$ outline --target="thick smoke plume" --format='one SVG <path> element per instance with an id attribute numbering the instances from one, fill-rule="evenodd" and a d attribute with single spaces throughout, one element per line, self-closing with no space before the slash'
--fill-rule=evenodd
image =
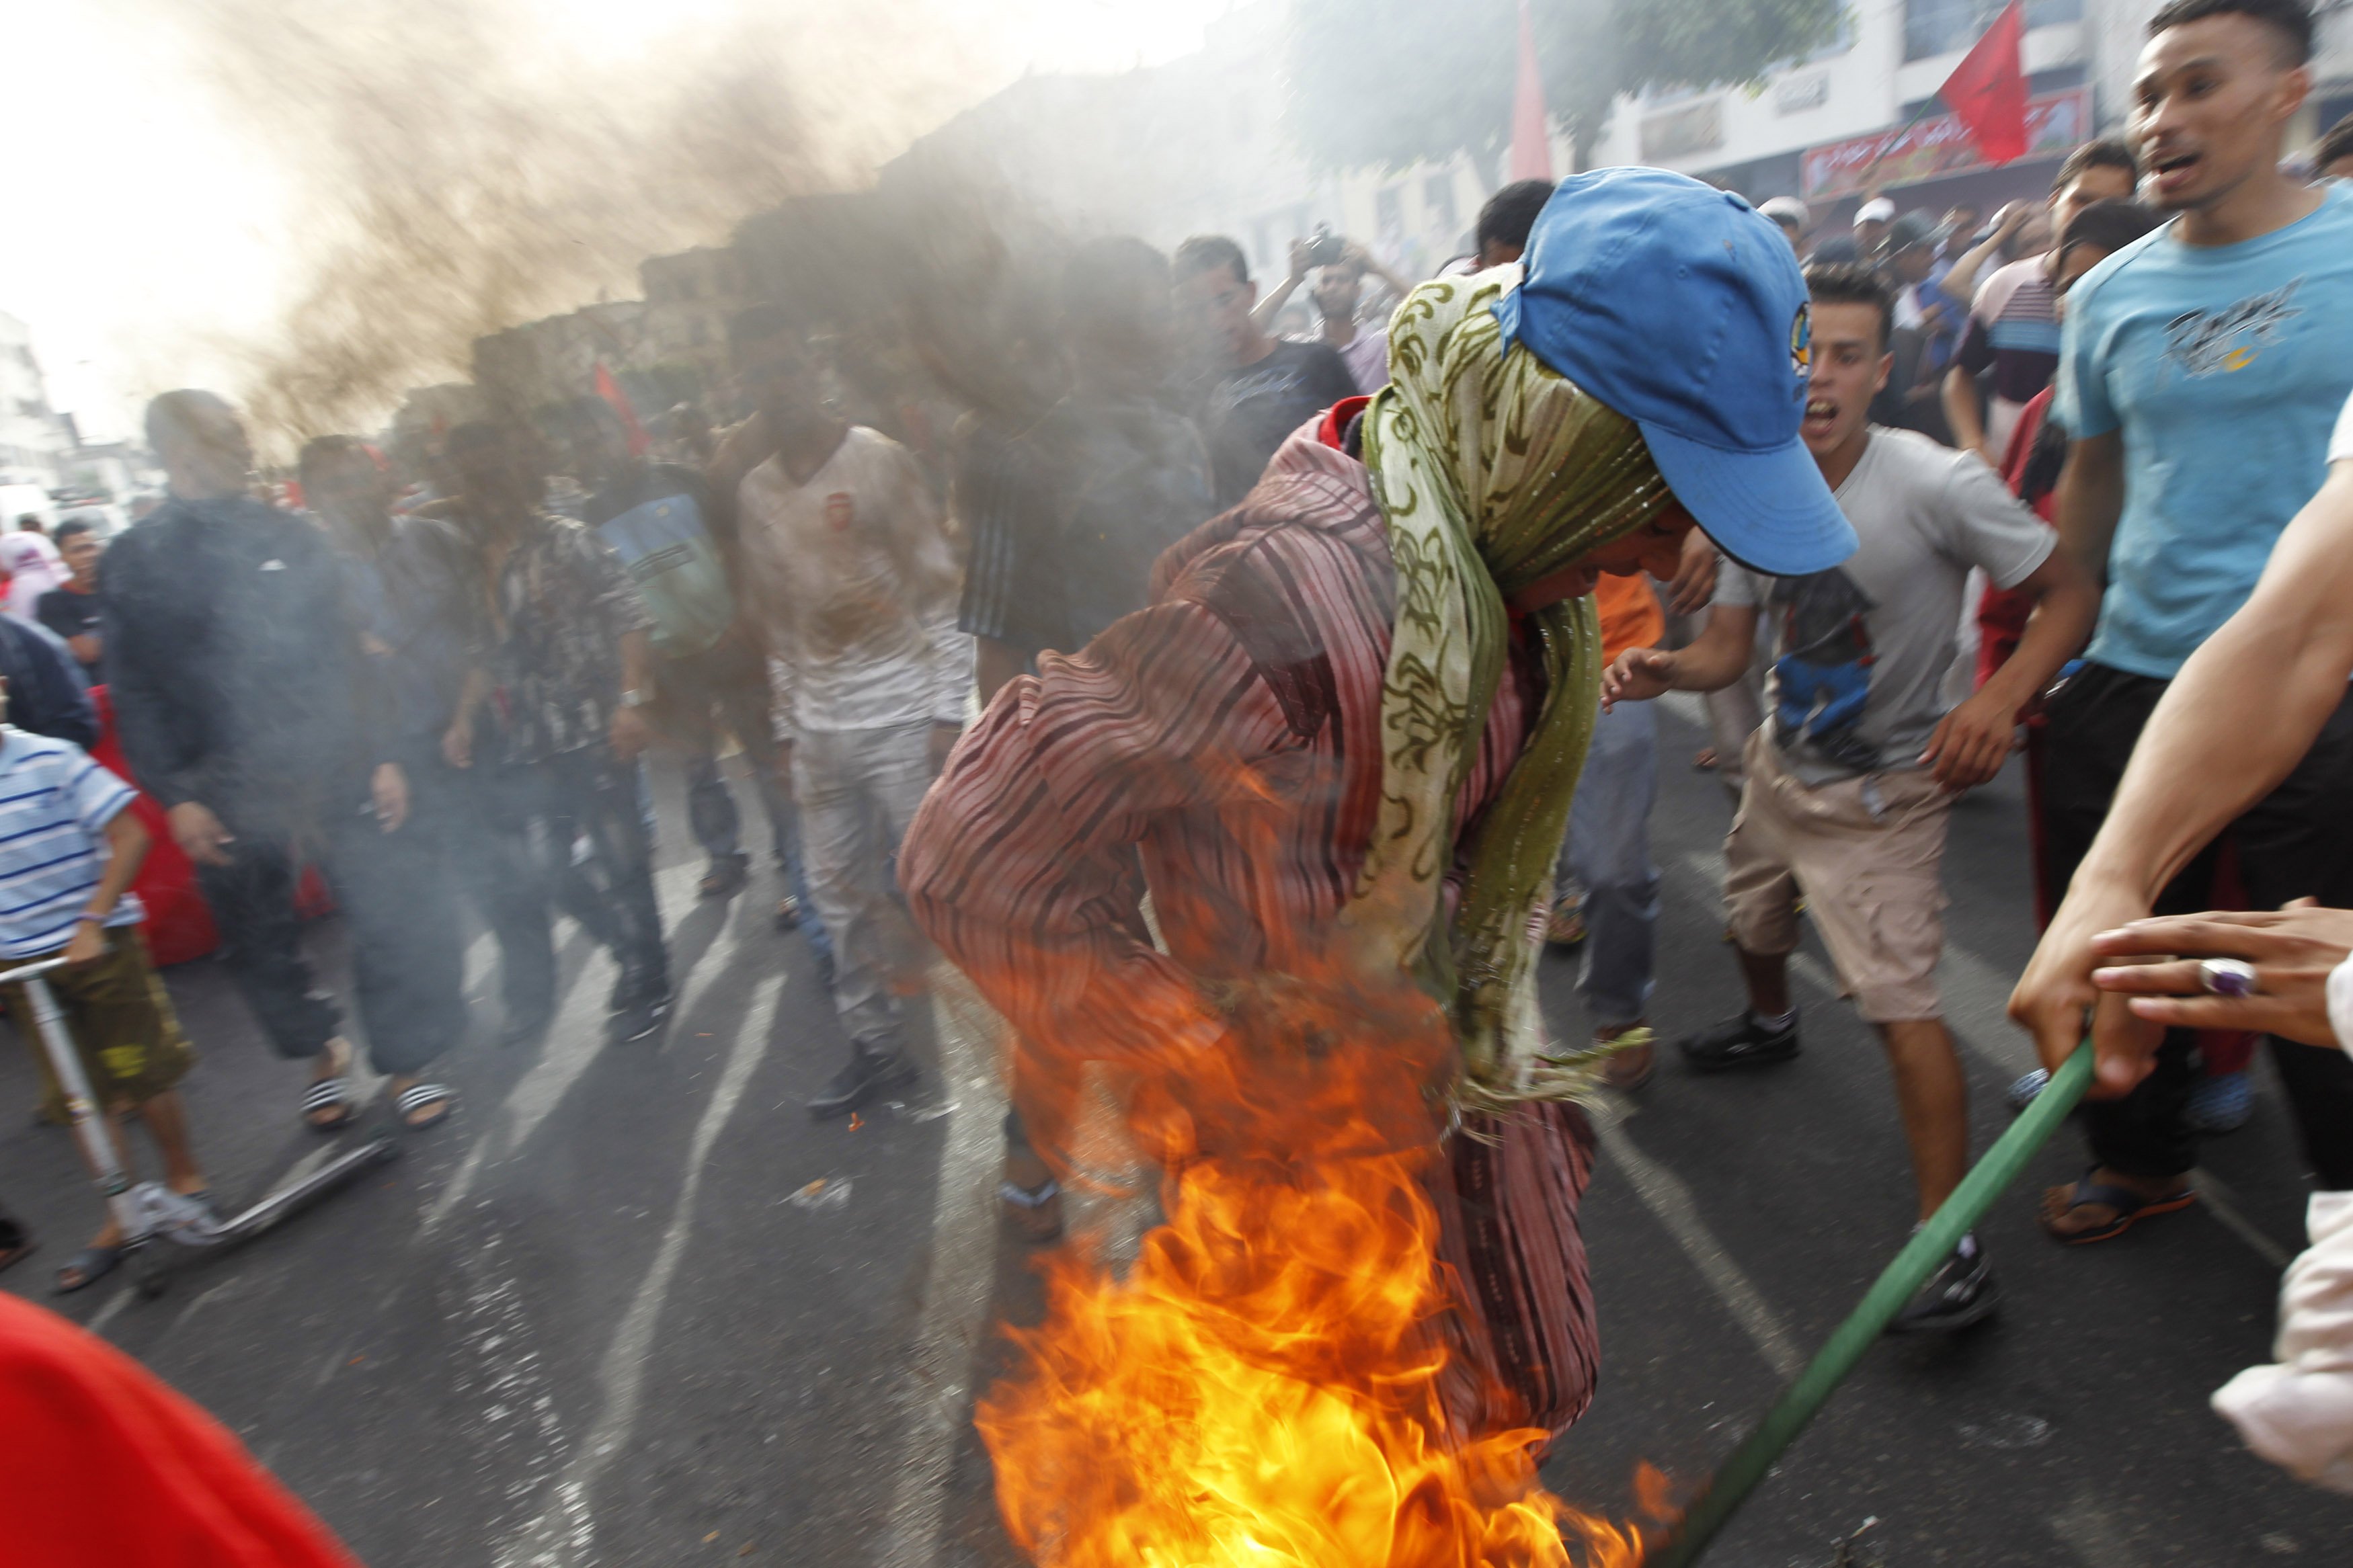
<path id="1" fill-rule="evenodd" d="M 972 89 L 965 53 L 937 16 L 908 5 L 823 5 L 816 0 L 782 0 L 681 26 L 647 54 L 617 63 L 574 48 L 555 9 L 529 10 L 522 0 L 131 0 L 181 34 L 232 122 L 248 128 L 259 150 L 290 168 L 303 197 L 286 243 L 301 259 L 301 283 L 275 342 L 234 346 L 253 373 L 237 393 L 271 446 L 329 429 L 367 428 L 382 421 L 407 386 L 464 377 L 474 337 L 610 295 L 634 297 L 636 264 L 646 256 L 724 239 L 735 221 L 791 195 L 863 183 L 879 160 Z"/>

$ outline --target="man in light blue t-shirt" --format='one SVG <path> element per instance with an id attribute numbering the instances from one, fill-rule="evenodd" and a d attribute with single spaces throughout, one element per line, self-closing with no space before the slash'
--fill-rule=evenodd
<path id="1" fill-rule="evenodd" d="M 2093 269 L 2067 298 L 2054 415 L 2073 438 L 2059 485 L 2056 520 L 2065 542 L 2107 584 L 2086 663 L 2052 696 L 2040 805 L 2050 888 L 2065 888 L 2100 826 L 2143 725 L 2183 661 L 2248 598 L 2279 534 L 2326 478 L 2330 431 L 2353 386 L 2353 189 L 2305 186 L 2279 171 L 2285 129 L 2309 92 L 2313 19 L 2304 0 L 2174 0 L 2153 16 L 2135 81 L 2128 132 L 2147 177 L 2142 193 L 2173 220 Z M 2090 1102 L 2085 1121 L 2096 1167 L 2082 1181 L 2047 1193 L 2042 1222 L 2058 1240 L 2088 1243 L 2189 1204 L 2197 1036 L 2177 1029 L 2156 1052 L 2154 1070 L 2128 1096 Z M 2353 701 L 2335 715 L 2295 773 L 2236 822 L 2230 835 L 2249 900 L 2265 909 L 2307 894 L 2336 906 L 2353 900 Z M 2273 1051 L 2313 1165 L 2327 1171 L 2353 1157 L 2353 1059 L 2274 1037 Z M 2148 910 L 2146 900 L 2087 869 L 2045 942 L 2084 946 L 2083 1001 L 2089 1002 L 2089 936 Z M 2216 857 L 2210 848 L 2157 900 L 2160 913 L 2210 907 Z M 2042 1029 L 2039 1042 L 2052 1068 L 2073 1046 L 2073 1030 Z M 2220 1085 L 2244 1100 L 2245 1079 Z"/>

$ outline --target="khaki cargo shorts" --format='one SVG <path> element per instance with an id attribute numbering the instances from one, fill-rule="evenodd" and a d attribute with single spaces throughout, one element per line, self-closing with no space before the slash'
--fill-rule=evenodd
<path id="1" fill-rule="evenodd" d="M 61 1013 L 95 1098 L 103 1108 L 136 1105 L 178 1086 L 195 1059 L 163 984 L 150 960 L 140 926 L 107 928 L 108 952 L 89 964 L 53 971 L 44 977 Z M 44 1115 L 59 1123 L 67 1120 L 65 1101 L 37 1037 L 30 1004 L 21 984 L 0 987 L 12 1026 L 34 1054 L 42 1079 Z M 40 960 L 0 961 L 0 969 Z"/>
<path id="2" fill-rule="evenodd" d="M 1887 772 L 1811 787 L 1790 773 L 1766 728 L 1759 728 L 1744 747 L 1745 783 L 1740 807 L 1726 841 L 1725 907 L 1734 939 L 1744 951 L 1762 955 L 1787 955 L 1799 943 L 1797 901 L 1802 889 L 1807 910 L 1831 954 L 1843 994 L 1853 998 L 1866 1021 L 1886 1023 L 1940 1017 L 1936 973 L 1942 944 L 1941 913 L 1947 902 L 1939 871 L 1952 800 L 1926 771 Z"/>

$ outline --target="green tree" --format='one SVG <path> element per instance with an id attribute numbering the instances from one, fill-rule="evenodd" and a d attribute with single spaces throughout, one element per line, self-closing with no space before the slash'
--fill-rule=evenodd
<path id="1" fill-rule="evenodd" d="M 1478 162 L 1491 187 L 1509 137 L 1517 55 L 1516 0 L 1293 0 L 1288 53 L 1291 132 L 1310 160 L 1329 169 L 1375 164 L 1395 167 L 1467 152 Z M 1532 17 L 1547 109 L 1571 139 L 1577 168 L 1588 167 L 1616 95 L 1655 86 L 1710 87 L 1756 84 L 1771 69 L 1831 43 L 1846 23 L 1845 0 L 1532 0 Z"/>

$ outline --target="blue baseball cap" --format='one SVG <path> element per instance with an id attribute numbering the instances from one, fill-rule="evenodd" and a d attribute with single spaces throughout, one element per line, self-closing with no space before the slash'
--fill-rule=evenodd
<path id="1" fill-rule="evenodd" d="M 1659 469 L 1679 501 L 1722 550 L 1746 565 L 1770 575 L 1800 576 L 1841 564 L 1858 542 L 1799 436 L 1807 394 L 1810 345 L 1808 289 L 1786 237 L 1741 197 L 1667 170 L 1619 166 L 1563 180 L 1536 219 L 1524 259 L 1523 281 L 1494 307 L 1506 342 L 1519 341 L 1550 367 L 1638 425 Z"/>

